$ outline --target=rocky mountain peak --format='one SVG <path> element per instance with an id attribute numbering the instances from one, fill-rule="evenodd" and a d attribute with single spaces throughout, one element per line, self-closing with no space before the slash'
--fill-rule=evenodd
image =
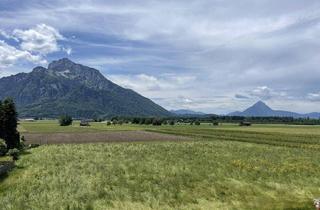
<path id="1" fill-rule="evenodd" d="M 50 70 L 57 71 L 66 71 L 66 70 L 74 68 L 74 66 L 79 65 L 75 63 L 74 62 L 67 58 L 63 58 L 55 61 L 53 61 L 48 65 L 48 69 Z"/>
<path id="2" fill-rule="evenodd" d="M 43 72 L 47 70 L 47 69 L 41 66 L 39 66 L 35 67 L 32 71 L 33 72 Z"/>

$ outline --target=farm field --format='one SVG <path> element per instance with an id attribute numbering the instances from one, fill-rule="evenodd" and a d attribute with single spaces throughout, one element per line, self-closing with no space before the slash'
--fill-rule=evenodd
<path id="1" fill-rule="evenodd" d="M 44 145 L 30 150 L 16 162 L 17 166 L 8 176 L 0 179 L 0 209 L 189 209 L 313 209 L 312 199 L 320 196 L 320 154 L 320 126 L 255 125 L 248 127 L 239 127 L 233 124 L 226 124 L 216 127 L 210 125 L 192 126 L 188 125 L 160 126 L 121 125 L 111 126 L 101 123 L 92 123 L 90 127 L 82 128 L 75 123 L 72 127 L 59 127 L 52 120 L 44 122 L 22 122 L 19 127 L 21 134 L 86 133 L 103 133 L 123 131 L 144 131 L 183 136 L 193 139 L 186 141 L 167 141 L 79 144 Z"/>

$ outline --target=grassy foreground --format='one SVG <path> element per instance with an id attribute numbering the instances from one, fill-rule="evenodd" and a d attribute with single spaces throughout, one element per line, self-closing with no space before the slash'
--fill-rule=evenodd
<path id="1" fill-rule="evenodd" d="M 320 157 L 319 153 L 320 137 L 317 132 L 317 127 L 296 127 L 293 133 L 289 132 L 292 127 L 284 126 L 254 126 L 250 128 L 240 128 L 234 125 L 225 125 L 217 128 L 207 125 L 203 125 L 199 127 L 185 126 L 139 127 L 138 129 L 151 129 L 160 132 L 171 133 L 192 136 L 196 140 L 188 142 L 116 143 L 102 144 L 57 145 L 43 146 L 31 150 L 29 154 L 25 154 L 17 162 L 18 167 L 5 178 L 0 179 L 0 209 L 135 209 L 260 209 L 315 209 L 312 205 L 312 199 L 320 196 Z M 137 126 L 123 125 L 121 129 L 133 129 Z M 118 125 L 107 129 L 120 129 Z M 96 129 L 94 125 L 86 129 Z M 314 130 L 309 135 L 308 129 Z"/>

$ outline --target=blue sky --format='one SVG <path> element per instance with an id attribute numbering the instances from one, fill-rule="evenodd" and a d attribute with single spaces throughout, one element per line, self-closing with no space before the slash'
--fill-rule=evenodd
<path id="1" fill-rule="evenodd" d="M 320 74 L 320 41 L 320 0 L 303 1 L 299 0 L 243 0 L 239 1 L 229 0 L 202 0 L 192 1 L 180 0 L 170 1 L 134 0 L 100 1 L 58 0 L 54 1 L 26 0 L 0 0 L 0 76 L 6 76 L 20 72 L 28 72 L 38 65 L 46 66 L 51 61 L 63 57 L 67 57 L 76 62 L 97 68 L 109 79 L 125 87 L 131 88 L 168 109 L 189 109 L 211 113 L 224 113 L 245 108 L 258 100 L 263 100 L 274 108 L 300 112 L 320 111 L 320 88 L 319 84 Z"/>

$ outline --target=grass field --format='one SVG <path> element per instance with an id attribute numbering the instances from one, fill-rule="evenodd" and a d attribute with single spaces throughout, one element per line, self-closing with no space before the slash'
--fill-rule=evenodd
<path id="1" fill-rule="evenodd" d="M 143 130 L 180 135 L 185 135 L 194 139 L 193 141 L 177 142 L 150 142 L 94 144 L 76 144 L 48 145 L 32 149 L 17 161 L 17 168 L 0 181 L 0 209 L 293 209 L 314 209 L 312 205 L 312 199 L 320 196 L 320 156 L 319 152 L 320 144 L 320 126 L 255 125 L 251 127 L 240 127 L 230 124 L 215 127 L 210 125 L 193 126 L 187 125 L 165 126 L 160 127 L 132 125 L 110 126 L 100 123 L 94 123 L 88 128 L 82 128 L 76 124 L 71 127 L 58 127 L 54 121 L 21 123 L 19 129 L 24 133 L 87 132 L 133 130 Z"/>

